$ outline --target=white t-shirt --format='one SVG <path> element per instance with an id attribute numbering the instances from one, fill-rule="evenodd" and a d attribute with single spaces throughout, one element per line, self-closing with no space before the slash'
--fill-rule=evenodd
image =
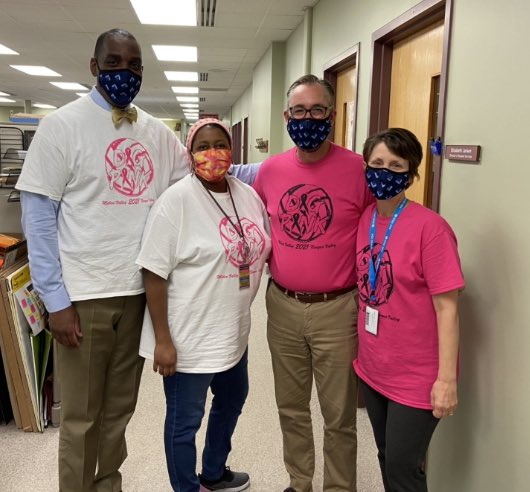
<path id="1" fill-rule="evenodd" d="M 142 278 L 134 261 L 139 252 L 143 229 L 151 206 L 168 186 L 189 172 L 186 150 L 167 126 L 138 108 L 138 121 L 132 125 L 125 122 L 116 130 L 113 124 L 110 112 L 97 105 L 90 97 L 83 97 L 46 116 L 41 122 L 30 147 L 17 185 L 18 189 L 44 195 L 60 202 L 58 218 L 58 240 L 63 278 L 71 300 L 79 300 L 138 294 L 143 292 Z"/>
<path id="2" fill-rule="evenodd" d="M 137 260 L 138 265 L 168 280 L 168 319 L 171 335 L 177 351 L 177 371 L 188 373 L 212 373 L 224 371 L 232 367 L 240 360 L 247 346 L 250 327 L 250 307 L 258 289 L 263 268 L 270 251 L 270 243 L 268 218 L 263 204 L 253 189 L 232 177 L 227 177 L 235 205 L 250 253 L 248 262 L 250 266 L 250 288 L 239 289 L 239 266 L 242 262 L 242 240 L 238 233 L 238 222 L 228 193 L 211 193 L 233 223 L 228 221 L 199 180 L 194 175 L 188 175 L 165 192 L 151 210 L 144 233 L 140 254 Z M 153 360 L 155 341 L 151 319 L 146 311 L 140 346 L 140 355 Z"/>

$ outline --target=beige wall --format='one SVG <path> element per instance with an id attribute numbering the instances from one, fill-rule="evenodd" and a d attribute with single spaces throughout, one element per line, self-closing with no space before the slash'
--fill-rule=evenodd
<path id="1" fill-rule="evenodd" d="M 276 153 L 282 150 L 281 145 L 281 131 L 277 123 L 281 118 L 283 111 L 283 96 L 285 73 L 285 42 L 273 42 L 270 47 L 255 67 L 253 75 L 250 127 L 250 147 L 249 162 L 260 162 L 267 158 L 271 153 Z M 269 152 L 261 152 L 254 147 L 257 137 L 269 141 Z"/>
<path id="2" fill-rule="evenodd" d="M 287 98 L 286 93 L 288 88 L 296 79 L 305 74 L 304 59 L 303 53 L 305 49 L 304 22 L 298 26 L 298 27 L 290 36 L 286 44 L 285 71 L 285 77 L 282 98 L 284 111 L 287 107 Z M 286 150 L 294 145 L 288 134 L 284 121 L 283 114 L 280 122 L 276 122 L 282 127 L 281 139 L 281 144 L 282 150 Z"/>
<path id="3" fill-rule="evenodd" d="M 270 48 L 261 59 L 256 66 L 253 73 L 252 92 L 251 111 L 252 117 L 250 121 L 250 135 L 252 144 L 250 148 L 249 162 L 258 162 L 269 156 L 269 153 L 262 153 L 255 149 L 254 144 L 257 138 L 270 139 L 270 134 L 271 108 L 270 103 L 272 78 L 272 48 Z"/>
<path id="4" fill-rule="evenodd" d="M 530 271 L 530 238 L 528 192 L 526 179 L 530 179 L 530 165 L 522 150 L 528 141 L 530 67 L 527 61 L 527 38 L 530 3 L 524 0 L 511 0 L 497 3 L 478 0 L 454 1 L 454 19 L 449 72 L 446 130 L 446 143 L 482 144 L 483 157 L 480 166 L 444 162 L 441 201 L 441 212 L 454 227 L 458 237 L 467 283 L 461 306 L 462 341 L 461 348 L 462 373 L 460 389 L 461 404 L 458 417 L 442 426 L 432 445 L 431 481 L 438 491 L 492 492 L 500 490 L 518 492 L 529 491 L 530 435 L 530 289 L 528 278 Z"/>
<path id="5" fill-rule="evenodd" d="M 273 56 L 273 66 L 271 94 L 271 118 L 269 122 L 270 128 L 269 152 L 273 154 L 283 151 L 282 143 L 284 130 L 283 118 L 284 104 L 285 66 L 285 43 L 276 42 L 272 44 Z"/>

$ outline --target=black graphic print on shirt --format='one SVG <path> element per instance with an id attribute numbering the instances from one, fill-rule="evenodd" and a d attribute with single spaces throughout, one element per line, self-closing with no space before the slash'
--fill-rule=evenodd
<path id="1" fill-rule="evenodd" d="M 302 242 L 310 242 L 322 236 L 328 229 L 333 219 L 333 205 L 330 197 L 323 188 L 307 184 L 299 184 L 289 189 L 281 198 L 278 208 L 278 215 L 281 226 L 283 230 L 291 239 Z"/>
<path id="2" fill-rule="evenodd" d="M 375 307 L 387 303 L 392 293 L 394 284 L 393 279 L 393 270 L 391 258 L 387 249 L 382 257 L 376 281 L 375 296 L 375 300 L 370 300 L 371 288 L 369 277 L 369 266 L 371 257 L 375 266 L 381 248 L 381 244 L 375 243 L 372 255 L 369 243 L 357 253 L 357 269 L 359 292 L 360 299 L 365 303 Z"/>

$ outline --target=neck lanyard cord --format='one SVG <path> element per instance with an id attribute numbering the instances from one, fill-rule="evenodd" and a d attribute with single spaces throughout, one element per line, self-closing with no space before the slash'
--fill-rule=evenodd
<path id="1" fill-rule="evenodd" d="M 386 232 L 375 265 L 373 261 L 373 251 L 375 244 L 376 223 L 377 209 L 375 209 L 372 218 L 370 230 L 370 247 L 371 255 L 369 269 L 369 278 L 372 292 L 371 297 L 373 300 L 376 285 L 376 281 L 382 259 L 390 236 L 396 221 L 405 206 L 407 202 L 407 198 L 404 198 L 394 213 Z"/>
<path id="2" fill-rule="evenodd" d="M 209 195 L 212 199 L 215 204 L 230 223 L 242 240 L 245 245 L 246 243 L 241 223 L 232 195 L 230 187 L 228 182 L 226 183 L 229 195 L 237 220 L 239 226 L 239 230 L 228 215 L 217 201 L 213 195 L 207 187 L 201 182 Z"/>

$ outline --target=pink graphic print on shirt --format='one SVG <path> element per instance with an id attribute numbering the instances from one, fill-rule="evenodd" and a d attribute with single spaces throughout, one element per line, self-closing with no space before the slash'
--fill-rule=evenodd
<path id="1" fill-rule="evenodd" d="M 369 271 L 370 259 L 376 264 L 381 248 L 381 244 L 375 243 L 373 252 L 371 252 L 370 245 L 365 246 L 362 250 L 357 253 L 357 269 L 359 293 L 359 297 L 364 303 L 373 306 L 379 306 L 386 303 L 390 297 L 394 287 L 392 262 L 387 249 L 383 254 L 378 271 L 374 295 L 376 300 L 371 300 L 371 287 L 369 277 Z"/>
<path id="2" fill-rule="evenodd" d="M 288 190 L 281 198 L 278 208 L 278 215 L 281 226 L 284 232 L 292 239 L 303 242 L 309 242 L 314 240 L 323 235 L 329 227 L 333 218 L 333 205 L 330 197 L 323 188 L 307 184 L 299 184 Z"/>
<path id="3" fill-rule="evenodd" d="M 146 148 L 140 143 L 134 140 L 127 138 L 120 138 L 111 143 L 106 152 L 105 159 L 105 165 L 108 183 L 111 190 L 113 189 L 123 195 L 132 197 L 141 196 L 153 179 L 154 175 L 154 167 L 150 156 Z"/>
<path id="4" fill-rule="evenodd" d="M 244 252 L 245 242 L 248 249 L 247 263 L 251 265 L 257 261 L 265 249 L 265 236 L 256 224 L 245 217 L 241 217 L 241 226 L 243 230 L 244 241 L 238 232 L 239 225 L 236 217 L 230 217 L 232 223 L 224 216 L 219 225 L 219 230 L 221 239 L 225 252 L 228 261 L 237 267 L 244 263 Z"/>

